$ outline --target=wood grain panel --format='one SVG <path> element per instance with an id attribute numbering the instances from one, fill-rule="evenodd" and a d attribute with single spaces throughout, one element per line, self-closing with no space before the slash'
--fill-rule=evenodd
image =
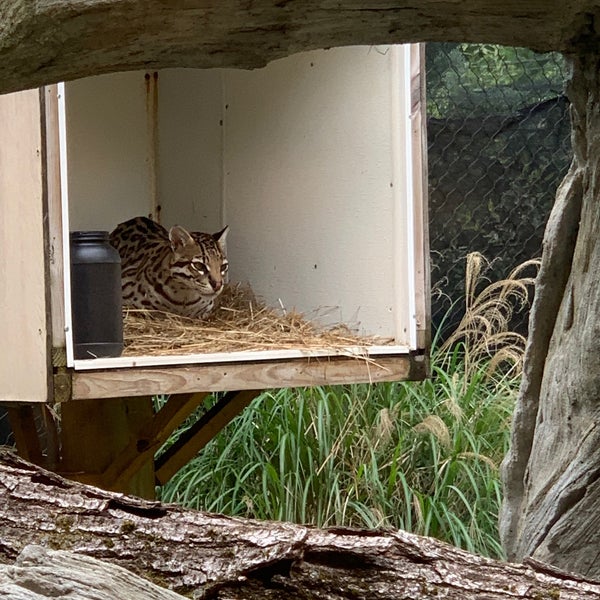
<path id="1" fill-rule="evenodd" d="M 426 113 L 425 57 L 425 44 L 411 44 L 411 111 L 413 158 L 414 213 L 415 217 L 414 230 L 415 251 L 416 295 L 415 301 L 417 334 L 417 347 L 421 349 L 429 349 L 431 342 L 431 311 L 429 237 L 428 192 L 428 167 Z"/>
<path id="2" fill-rule="evenodd" d="M 58 111 L 58 94 L 57 85 L 44 87 L 45 135 L 49 233 L 48 239 L 49 247 L 49 261 L 51 308 L 52 342 L 52 348 L 65 348 L 65 311 L 63 278 L 64 274 L 63 255 L 63 232 L 61 196 L 60 161 Z"/>
<path id="3" fill-rule="evenodd" d="M 24 92 L 0 96 L 0 129 L 1 133 L 0 154 L 0 329 L 2 336 L 0 347 L 0 399 L 4 401 L 46 401 L 48 392 L 48 369 L 44 234 L 43 230 L 44 196 L 42 161 L 43 155 L 39 90 L 29 90 Z"/>
<path id="4" fill-rule="evenodd" d="M 333 359 L 303 359 L 254 363 L 229 364 L 188 365 L 177 367 L 159 367 L 116 369 L 97 371 L 73 372 L 73 400 L 81 399 L 160 394 L 178 394 L 205 391 L 220 391 L 293 387 L 416 379 L 425 378 L 427 371 L 427 361 L 423 357 L 403 356 L 374 357 L 370 360 L 337 358 Z"/>

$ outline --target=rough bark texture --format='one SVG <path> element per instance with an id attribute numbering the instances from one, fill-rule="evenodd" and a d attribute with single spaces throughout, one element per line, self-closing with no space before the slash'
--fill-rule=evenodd
<path id="1" fill-rule="evenodd" d="M 598 201 L 598 183 L 600 160 L 600 58 L 594 54 L 574 58 L 574 74 L 569 93 L 572 104 L 573 140 L 575 155 L 572 167 L 560 191 L 545 237 L 543 263 L 531 320 L 531 333 L 526 359 L 526 370 L 514 422 L 512 448 L 504 463 L 506 498 L 501 523 L 503 541 L 512 559 L 530 556 L 591 577 L 600 578 L 600 430 L 597 423 L 600 410 L 600 207 Z"/>
<path id="2" fill-rule="evenodd" d="M 15 565 L 0 565 L 0 598 L 8 600 L 42 600 L 46 598 L 57 600 L 182 600 L 184 597 L 159 586 L 120 567 L 103 561 L 61 550 L 54 551 L 30 544 L 20 554 Z"/>
<path id="3" fill-rule="evenodd" d="M 201 513 L 115 494 L 65 480 L 6 453 L 0 455 L 0 559 L 12 563 L 25 546 L 32 543 L 98 558 L 122 566 L 191 598 L 270 600 L 313 599 L 341 600 L 345 599 L 414 600 L 429 598 L 460 600 L 539 599 L 543 598 L 580 599 L 600 599 L 600 585 L 574 578 L 539 564 L 519 565 L 505 564 L 474 556 L 440 542 L 398 531 L 381 532 L 338 529 L 324 530 L 283 523 L 251 521 Z M 41 596 L 61 585 L 49 572 L 51 564 L 76 567 L 76 561 L 68 555 L 46 555 L 28 551 L 21 567 L 31 567 L 31 573 L 19 572 L 20 582 L 37 581 Z M 74 587 L 85 584 L 85 574 L 73 574 L 69 580 Z M 0 597 L 14 585 L 0 576 Z M 64 598 L 96 598 L 91 595 Z M 128 597 L 126 592 L 114 597 Z"/>
<path id="4" fill-rule="evenodd" d="M 353 0 L 306 0 L 301 2 L 288 0 L 35 0 L 4 0 L 0 5 L 0 93 L 109 71 L 174 67 L 261 67 L 271 60 L 303 50 L 335 46 L 416 41 L 453 41 L 494 42 L 508 45 L 529 46 L 539 51 L 571 49 L 573 40 L 593 33 L 596 15 L 600 12 L 595 2 L 588 0 L 532 0 L 528 1 L 466 0 L 449 2 L 438 0 L 380 0 L 376 2 Z"/>

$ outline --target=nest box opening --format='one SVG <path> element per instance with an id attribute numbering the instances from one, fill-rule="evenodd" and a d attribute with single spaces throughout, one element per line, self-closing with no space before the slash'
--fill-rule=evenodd
<path id="1" fill-rule="evenodd" d="M 155 73 L 133 72 L 104 75 L 58 85 L 67 358 L 76 370 L 157 365 L 273 360 L 311 356 L 405 356 L 426 350 L 428 336 L 426 219 L 423 126 L 420 103 L 419 53 L 414 46 L 354 47 L 308 52 L 279 60 L 258 71 L 166 69 Z M 275 328 L 266 333 L 266 343 L 252 345 L 250 337 L 241 344 L 233 322 L 224 325 L 236 338 L 211 347 L 193 344 L 192 323 L 136 322 L 129 333 L 131 340 L 142 338 L 140 327 L 152 328 L 165 346 L 126 349 L 122 357 L 74 360 L 72 341 L 68 230 L 107 230 L 136 215 L 150 216 L 167 227 L 178 224 L 191 231 L 215 232 L 229 225 L 227 248 L 230 270 L 229 304 L 223 310 L 238 311 L 240 303 L 269 321 Z M 357 337 L 335 340 L 278 342 L 277 329 L 287 334 L 285 320 L 292 313 L 318 333 L 332 328 Z"/>

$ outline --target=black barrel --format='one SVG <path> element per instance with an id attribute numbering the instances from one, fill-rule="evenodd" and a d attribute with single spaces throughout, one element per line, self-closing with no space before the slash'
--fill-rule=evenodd
<path id="1" fill-rule="evenodd" d="M 70 233 L 71 271 L 71 293 L 74 351 L 74 358 L 82 359 L 120 356 L 123 349 L 123 337 L 121 269 L 119 252 L 110 245 L 108 231 L 75 231 Z"/>

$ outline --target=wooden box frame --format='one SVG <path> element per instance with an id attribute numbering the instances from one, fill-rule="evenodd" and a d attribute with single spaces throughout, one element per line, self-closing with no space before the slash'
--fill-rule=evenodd
<path id="1" fill-rule="evenodd" d="M 415 324 L 410 344 L 401 347 L 370 347 L 365 355 L 364 348 L 349 348 L 342 351 L 277 351 L 196 356 L 123 358 L 76 361 L 72 359 L 69 306 L 68 239 L 68 160 L 63 142 L 68 125 L 64 105 L 62 84 L 0 97 L 0 118 L 9 144 L 3 144 L 0 153 L 5 153 L 0 180 L 4 220 L 2 245 L 10 249 L 5 261 L 5 271 L 11 295 L 5 294 L 3 322 L 9 332 L 8 344 L 4 346 L 0 362 L 3 366 L 1 397 L 3 401 L 36 402 L 77 400 L 232 390 L 245 390 L 312 385 L 416 379 L 426 377 L 429 342 L 429 295 L 426 190 L 426 143 L 424 130 L 422 53 L 418 45 L 413 45 L 408 52 L 397 53 L 393 47 L 369 50 L 375 52 L 392 53 L 392 68 L 404 67 L 411 76 L 395 80 L 391 92 L 394 103 L 405 108 L 392 115 L 391 125 L 401 132 L 391 142 L 396 145 L 408 142 L 411 162 L 393 166 L 393 178 L 410 180 L 411 210 L 400 217 L 412 219 L 409 238 L 397 242 L 395 250 L 408 252 L 414 265 L 414 284 L 410 302 Z M 150 88 L 147 118 L 156 114 L 156 93 L 152 91 L 152 73 L 146 77 Z M 27 288 L 14 284 L 22 281 L 30 282 Z M 22 199 L 18 203 L 11 201 L 16 193 Z M 19 360 L 27 354 L 27 365 Z"/>

